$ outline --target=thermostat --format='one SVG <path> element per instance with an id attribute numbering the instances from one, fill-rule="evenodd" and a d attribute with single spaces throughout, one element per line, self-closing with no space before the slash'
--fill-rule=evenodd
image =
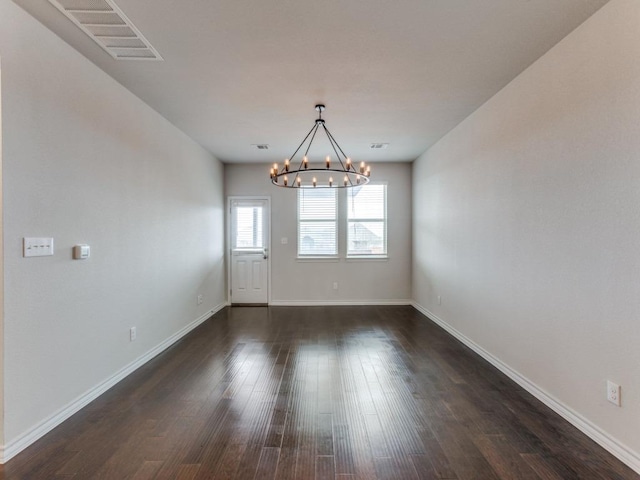
<path id="1" fill-rule="evenodd" d="M 90 246 L 88 245 L 77 245 L 73 247 L 73 258 L 76 259 L 86 259 L 90 257 Z"/>

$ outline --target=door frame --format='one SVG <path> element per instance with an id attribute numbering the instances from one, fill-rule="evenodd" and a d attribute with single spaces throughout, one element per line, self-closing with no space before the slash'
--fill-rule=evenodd
<path id="1" fill-rule="evenodd" d="M 233 195 L 227 197 L 226 218 L 226 236 L 225 259 L 227 274 L 227 305 L 231 305 L 232 267 L 232 261 L 231 252 L 232 248 L 231 235 L 231 216 L 232 202 L 246 200 L 250 201 L 255 200 L 261 200 L 266 201 L 267 214 L 266 217 L 267 221 L 265 237 L 266 247 L 268 252 L 267 265 L 268 270 L 267 281 L 267 304 L 271 305 L 271 259 L 272 255 L 271 240 L 271 197 L 267 195 L 260 195 L 256 196 L 246 195 Z"/>

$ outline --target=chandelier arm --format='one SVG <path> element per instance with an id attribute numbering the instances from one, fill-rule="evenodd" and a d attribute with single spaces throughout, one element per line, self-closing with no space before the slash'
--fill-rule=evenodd
<path id="1" fill-rule="evenodd" d="M 323 127 L 333 149 L 344 171 L 348 172 L 349 170 L 344 164 L 336 148 L 340 150 L 345 158 L 347 158 L 343 151 L 337 143 L 337 142 L 330 133 L 323 123 Z M 350 175 L 346 175 L 348 181 L 351 186 L 353 186 L 353 182 Z"/>
<path id="2" fill-rule="evenodd" d="M 315 128 L 312 128 L 313 133 L 310 140 L 304 155 L 300 162 L 300 164 L 298 168 L 295 172 L 296 174 L 293 180 L 294 182 L 295 183 L 300 175 L 300 173 L 303 169 L 304 159 L 305 158 L 312 144 L 318 129 L 318 124 L 316 123 L 314 127 Z M 303 145 L 306 140 L 306 137 L 303 143 Z M 292 161 L 293 157 L 293 155 L 291 159 Z M 309 136 L 308 134 L 307 137 Z M 296 152 L 297 154 L 297 149 Z M 294 155 L 295 157 L 295 152 Z"/>
<path id="3" fill-rule="evenodd" d="M 314 125 L 297 148 L 293 154 L 288 158 L 293 159 L 297 153 L 304 144 L 309 136 L 311 135 L 315 128 L 316 130 L 317 128 L 317 124 L 314 124 Z M 284 168 L 283 166 L 283 172 L 281 173 L 284 173 Z"/>
<path id="4" fill-rule="evenodd" d="M 307 156 L 308 153 L 314 140 L 316 134 L 320 124 L 316 123 L 313 130 L 313 134 L 309 143 L 306 149 L 304 156 Z"/>
<path id="5" fill-rule="evenodd" d="M 335 140 L 330 134 L 326 127 L 326 126 L 323 125 L 323 127 L 331 145 L 335 153 L 337 158 L 341 165 L 343 169 L 343 170 L 347 171 L 347 170 L 336 148 L 336 146 L 341 150 L 339 146 Z"/>
<path id="6" fill-rule="evenodd" d="M 330 139 L 337 147 L 345 158 L 346 160 L 347 156 L 341 148 L 338 143 L 333 136 L 326 127 L 326 126 L 324 127 L 327 134 L 327 135 Z"/>
<path id="7" fill-rule="evenodd" d="M 304 143 L 313 131 L 313 135 L 311 135 L 311 140 L 309 140 L 309 145 L 307 145 L 307 149 L 304 153 L 303 157 L 300 160 L 300 165 L 298 165 L 298 169 L 293 171 L 296 175 L 293 179 L 294 185 L 302 171 L 302 167 L 304 167 L 304 157 L 306 157 L 308 153 L 314 138 L 316 138 L 316 133 L 318 133 L 318 122 L 314 126 L 304 139 L 302 143 L 291 157 L 291 161 L 294 158 Z"/>

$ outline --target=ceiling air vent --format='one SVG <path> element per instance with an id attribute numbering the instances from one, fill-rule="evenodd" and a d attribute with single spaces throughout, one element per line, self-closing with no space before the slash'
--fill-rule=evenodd
<path id="1" fill-rule="evenodd" d="M 267 144 L 254 144 L 255 147 L 260 150 L 267 150 L 269 149 L 269 145 Z"/>
<path id="2" fill-rule="evenodd" d="M 154 60 L 159 61 L 164 60 L 161 56 L 112 0 L 48 0 L 53 5 L 116 60 Z"/>
<path id="3" fill-rule="evenodd" d="M 386 149 L 389 145 L 389 143 L 371 143 L 370 145 L 370 149 Z"/>

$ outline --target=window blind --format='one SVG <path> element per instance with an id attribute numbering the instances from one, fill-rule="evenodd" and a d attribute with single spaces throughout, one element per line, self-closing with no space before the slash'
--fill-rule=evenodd
<path id="1" fill-rule="evenodd" d="M 318 256 L 337 255 L 337 194 L 336 189 L 298 189 L 298 256 Z"/>

